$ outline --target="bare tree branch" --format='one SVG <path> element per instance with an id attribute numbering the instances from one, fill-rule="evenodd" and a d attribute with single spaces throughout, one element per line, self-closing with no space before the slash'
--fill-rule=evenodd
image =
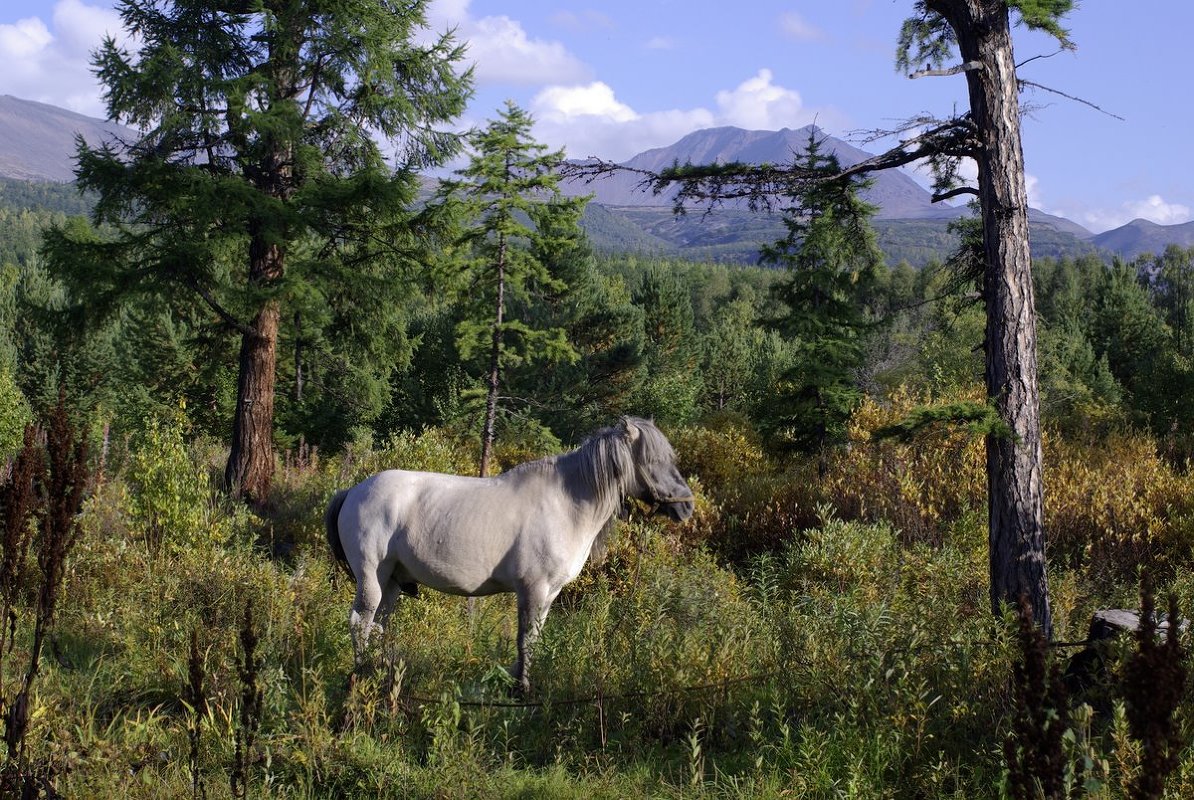
<path id="1" fill-rule="evenodd" d="M 1065 52 L 1069 52 L 1066 48 L 1062 48 L 1053 52 L 1045 54 L 1039 54 L 1028 58 L 1016 65 L 1017 70 L 1029 63 L 1035 60 L 1038 60 L 1050 58 Z"/>
<path id="2" fill-rule="evenodd" d="M 239 319 L 226 309 L 213 297 L 209 291 L 195 280 L 187 279 L 186 282 L 208 305 L 223 321 L 245 336 L 254 338 L 259 335 L 257 330 Z"/>
<path id="3" fill-rule="evenodd" d="M 1126 121 L 1124 117 L 1118 115 L 1108 111 L 1089 101 L 1032 81 L 1018 78 L 1018 82 L 1021 88 L 1028 86 L 1046 91 L 1086 105 L 1102 113 L 1122 121 Z"/>
<path id="4" fill-rule="evenodd" d="M 968 194 L 977 196 L 979 193 L 977 188 L 968 186 L 960 186 L 944 192 L 934 194 L 932 197 L 932 202 L 938 202 L 954 198 L 955 197 Z"/>
<path id="5" fill-rule="evenodd" d="M 985 68 L 981 62 L 975 61 L 969 61 L 952 67 L 943 69 L 936 69 L 928 68 L 910 73 L 906 76 L 910 79 L 916 79 L 924 77 L 935 77 L 956 75 L 964 72 L 971 71 L 981 70 Z"/>
<path id="6" fill-rule="evenodd" d="M 927 123 L 928 127 L 883 153 L 838 171 L 810 170 L 794 163 L 774 164 L 719 163 L 707 165 L 675 164 L 658 172 L 614 163 L 592 158 L 564 165 L 560 172 L 563 178 L 588 183 L 615 173 L 627 173 L 640 177 L 637 189 L 659 194 L 674 186 L 679 187 L 672 203 L 675 213 L 683 214 L 692 207 L 705 206 L 707 212 L 730 201 L 743 201 L 751 211 L 771 211 L 779 199 L 792 197 L 810 183 L 840 181 L 855 176 L 902 166 L 933 157 L 959 158 L 973 155 L 979 147 L 973 124 L 967 114 L 944 121 L 921 118 L 907 124 L 901 132 L 915 129 Z"/>

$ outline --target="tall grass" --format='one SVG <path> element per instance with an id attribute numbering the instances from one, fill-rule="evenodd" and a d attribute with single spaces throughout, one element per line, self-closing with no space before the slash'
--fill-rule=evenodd
<path id="1" fill-rule="evenodd" d="M 149 439 L 97 487 L 78 520 L 82 534 L 68 564 L 52 648 L 30 701 L 28 753 L 53 765 L 56 787 L 67 796 L 188 797 L 202 786 L 206 796 L 293 797 L 994 797 L 1005 787 L 1004 741 L 1013 727 L 1013 666 L 1021 658 L 1015 617 L 994 620 L 986 610 L 986 535 L 982 513 L 961 470 L 944 468 L 956 455 L 936 440 L 869 448 L 860 441 L 818 485 L 802 465 L 773 462 L 743 433 L 689 429 L 671 437 L 698 487 L 698 512 L 685 527 L 633 516 L 617 534 L 607 561 L 564 590 L 547 624 L 535 666 L 533 704 L 510 703 L 504 668 L 514 657 L 515 623 L 511 597 L 483 598 L 470 619 L 462 599 L 427 592 L 399 604 L 380 644 L 377 668 L 349 684 L 352 656 L 346 619 L 352 588 L 326 555 L 318 522 L 330 491 L 388 465 L 467 472 L 472 464 L 469 448 L 436 430 L 329 458 L 307 455 L 283 463 L 273 507 L 261 517 L 227 506 L 199 483 L 211 459 L 208 447 L 163 448 Z M 1066 728 L 1066 759 L 1089 759 L 1099 780 L 1074 792 L 1122 798 L 1141 757 L 1122 704 L 1101 715 L 1079 705 Z M 1106 570 L 1100 550 L 1054 562 L 1054 604 L 1064 638 L 1081 638 L 1088 609 L 1135 591 L 1121 570 Z M 132 498 L 149 491 L 195 492 L 196 486 L 137 480 L 137 464 L 157 459 L 169 475 L 190 476 L 204 492 L 202 523 L 181 515 L 183 531 L 160 527 L 154 538 Z M 1156 538 L 1172 586 L 1185 598 L 1192 582 L 1178 535 Z M 907 493 L 883 471 L 900 462 L 926 490 Z M 31 622 L 18 614 L 14 665 L 33 643 Z M 1104 536 L 1105 528 L 1083 522 L 1069 528 L 1077 539 Z M 1194 755 L 1176 749 L 1179 776 L 1194 774 Z M 1188 694 L 1178 700 L 1179 733 L 1193 709 Z M 194 691 L 196 654 L 202 666 L 202 718 Z M 860 411 L 877 425 L 898 408 Z M 878 507 L 911 524 L 907 529 L 879 516 Z M 202 732 L 201 747 L 192 752 L 194 726 Z"/>

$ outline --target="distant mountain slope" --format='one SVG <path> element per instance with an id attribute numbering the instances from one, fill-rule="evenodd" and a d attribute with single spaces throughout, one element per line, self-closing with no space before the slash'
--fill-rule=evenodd
<path id="1" fill-rule="evenodd" d="M 40 211 L 77 216 L 88 215 L 94 206 L 94 197 L 81 194 L 73 183 L 62 183 L 43 181 L 32 182 L 0 177 L 0 211 Z"/>
<path id="2" fill-rule="evenodd" d="M 827 134 L 810 125 L 796 130 L 750 131 L 728 126 L 692 132 L 669 146 L 644 151 L 624 163 L 631 171 L 614 173 L 587 183 L 576 181 L 564 183 L 565 193 L 595 195 L 591 207 L 604 207 L 610 217 L 624 217 L 653 239 L 667 243 L 676 255 L 703 259 L 754 263 L 761 245 L 781 238 L 786 234 L 779 214 L 751 213 L 741 205 L 728 204 L 709 213 L 698 207 L 679 219 L 671 214 L 676 189 L 655 195 L 641 186 L 641 171 L 657 172 L 674 164 L 698 164 L 734 162 L 788 164 L 805 151 L 811 134 L 821 141 L 825 151 L 835 153 L 843 166 L 855 165 L 873 155 Z M 887 170 L 871 174 L 872 184 L 862 195 L 879 208 L 875 220 L 881 246 L 892 263 L 904 259 L 918 265 L 947 256 L 955 242 L 946 229 L 949 221 L 970 213 L 966 207 L 932 203 L 931 193 L 902 170 Z M 1034 253 L 1038 255 L 1076 255 L 1096 250 L 1087 240 L 1093 235 L 1075 222 L 1030 209 Z M 619 244 L 604 238 L 604 229 L 589 228 L 589 233 L 598 249 L 614 252 L 631 239 L 622 232 Z"/>
<path id="3" fill-rule="evenodd" d="M 127 128 L 50 105 L 16 98 L 9 95 L 0 95 L 0 176 L 19 180 L 67 182 L 74 179 L 75 134 L 81 134 L 88 143 L 95 146 L 117 135 L 129 136 L 133 133 Z"/>
<path id="4" fill-rule="evenodd" d="M 698 210 L 676 218 L 670 207 L 652 206 L 607 207 L 591 202 L 581 222 L 595 248 L 602 252 L 660 254 L 700 261 L 749 264 L 757 263 L 761 246 L 784 238 L 786 231 L 779 214 L 752 213 L 744 209 L 723 209 L 707 215 Z M 918 219 L 878 219 L 874 221 L 878 243 L 891 265 L 903 260 L 920 267 L 934 260 L 942 261 L 957 247 L 957 239 L 948 229 L 949 219 L 922 218 Z M 1035 221 L 1030 222 L 1032 252 L 1035 257 L 1077 256 L 1097 252 L 1093 245 L 1051 225 Z M 638 231 L 643 238 L 637 242 L 632 231 Z"/>
<path id="5" fill-rule="evenodd" d="M 751 214 L 742 208 L 726 208 L 709 215 L 698 209 L 676 220 L 671 213 L 673 192 L 656 195 L 643 191 L 633 173 L 619 174 L 587 184 L 577 180 L 563 185 L 566 193 L 596 195 L 583 221 L 597 248 L 609 252 L 629 251 L 753 263 L 761 246 L 785 235 L 779 215 Z M 89 198 L 65 197 L 17 182 L 68 182 L 73 180 L 76 132 L 94 146 L 114 137 L 130 138 L 136 133 L 127 128 L 46 104 L 0 94 L 0 180 L 0 205 L 6 207 L 41 207 L 76 214 L 90 206 Z M 752 163 L 788 163 L 807 146 L 810 132 L 823 138 L 825 150 L 836 153 L 843 166 L 854 164 L 872 155 L 810 126 L 794 130 L 754 131 L 725 127 L 695 131 L 669 146 L 645 151 L 626 162 L 628 166 L 655 171 L 675 163 L 705 163 L 736 160 Z M 945 229 L 948 221 L 966 213 L 966 208 L 932 203 L 930 193 L 903 171 L 889 170 L 876 174 L 864 197 L 880 207 L 876 220 L 881 245 L 892 262 L 905 257 L 914 264 L 943 256 L 953 244 Z M 1030 208 L 1034 255 L 1074 255 L 1097 250 L 1131 258 L 1143 252 L 1161 252 L 1170 243 L 1194 247 L 1194 223 L 1164 227 L 1141 219 L 1096 236 L 1074 222 Z"/>
<path id="6" fill-rule="evenodd" d="M 843 166 L 851 166 L 872 156 L 839 139 L 828 136 L 812 125 L 795 130 L 785 128 L 779 131 L 750 131 L 732 127 L 704 129 L 688 134 L 670 146 L 644 151 L 624 163 L 628 167 L 656 172 L 675 163 L 703 164 L 736 161 L 748 163 L 789 163 L 807 148 L 810 132 L 823 142 L 824 151 L 835 153 Z M 947 218 L 960 213 L 957 208 L 931 203 L 931 194 L 900 170 L 888 170 L 874 175 L 874 185 L 863 194 L 866 199 L 880 207 L 879 218 Z M 596 202 L 608 206 L 671 206 L 675 190 L 656 195 L 639 187 L 641 178 L 632 172 L 614 174 L 588 183 L 576 181 L 565 184 L 564 189 L 571 194 L 594 193 Z"/>
<path id="7" fill-rule="evenodd" d="M 1175 244 L 1187 247 L 1194 246 L 1194 221 L 1176 225 L 1162 226 L 1150 221 L 1138 218 L 1118 228 L 1101 233 L 1093 237 L 1092 242 L 1099 247 L 1118 254 L 1126 258 L 1133 258 L 1143 253 L 1162 253 L 1168 244 Z"/>

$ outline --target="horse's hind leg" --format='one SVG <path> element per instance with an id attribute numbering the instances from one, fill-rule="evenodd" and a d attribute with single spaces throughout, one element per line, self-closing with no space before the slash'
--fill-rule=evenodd
<path id="1" fill-rule="evenodd" d="M 399 599 L 404 593 L 413 595 L 417 588 L 416 584 L 400 582 L 397 573 L 387 581 L 382 590 L 381 601 L 375 614 L 374 631 L 383 632 L 389 617 L 395 608 Z"/>
<path id="2" fill-rule="evenodd" d="M 350 631 L 353 642 L 356 666 L 359 667 L 364 661 L 367 644 L 374 625 L 374 618 L 382 604 L 383 594 L 376 570 L 372 569 L 361 569 L 356 592 L 349 618 Z"/>

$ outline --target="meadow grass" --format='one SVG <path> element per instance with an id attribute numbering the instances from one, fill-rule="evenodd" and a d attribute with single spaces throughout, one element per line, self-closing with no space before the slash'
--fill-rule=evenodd
<path id="1" fill-rule="evenodd" d="M 332 459 L 309 458 L 283 466 L 272 508 L 258 516 L 223 501 L 212 491 L 210 447 L 177 448 L 167 435 L 106 476 L 84 508 L 52 640 L 32 701 L 28 753 L 51 771 L 63 796 L 228 797 L 244 680 L 237 670 L 246 607 L 252 608 L 260 665 L 253 678 L 263 694 L 260 727 L 246 763 L 247 795 L 265 797 L 997 797 L 1005 788 L 1004 744 L 1013 711 L 1011 669 L 1019 657 L 1014 617 L 994 618 L 987 608 L 985 527 L 979 510 L 960 502 L 937 514 L 932 535 L 915 536 L 881 519 L 844 519 L 829 493 L 810 494 L 800 470 L 768 462 L 745 438 L 690 430 L 673 438 L 708 464 L 697 464 L 698 514 L 684 527 L 635 516 L 621 526 L 607 563 L 587 571 L 557 599 L 533 665 L 534 704 L 511 705 L 504 667 L 513 660 L 516 629 L 512 596 L 481 599 L 470 616 L 463 599 L 426 592 L 400 604 L 372 655 L 373 668 L 350 683 L 352 657 L 346 621 L 353 587 L 327 555 L 319 520 L 329 493 L 387 464 L 467 471 L 469 449 L 439 431 Z M 1076 796 L 1120 798 L 1141 757 L 1126 729 L 1122 703 L 1098 711 L 1079 705 L 1065 747 Z M 1134 602 L 1135 585 L 1092 563 L 1074 559 L 1053 565 L 1052 592 L 1060 640 L 1082 639 L 1093 608 Z M 184 702 L 192 637 L 196 637 L 207 702 L 201 714 Z M 1178 552 L 1162 580 L 1189 608 L 1194 583 Z M 1186 752 L 1169 786 L 1172 798 L 1191 787 L 1194 759 Z M 28 640 L 29 612 L 21 608 L 15 652 L 3 665 L 16 671 Z M 768 530 L 743 548 L 725 539 L 763 520 Z M 201 504 L 201 514 L 152 494 L 175 493 Z M 1187 732 L 1192 707 L 1187 693 L 1177 720 Z"/>

